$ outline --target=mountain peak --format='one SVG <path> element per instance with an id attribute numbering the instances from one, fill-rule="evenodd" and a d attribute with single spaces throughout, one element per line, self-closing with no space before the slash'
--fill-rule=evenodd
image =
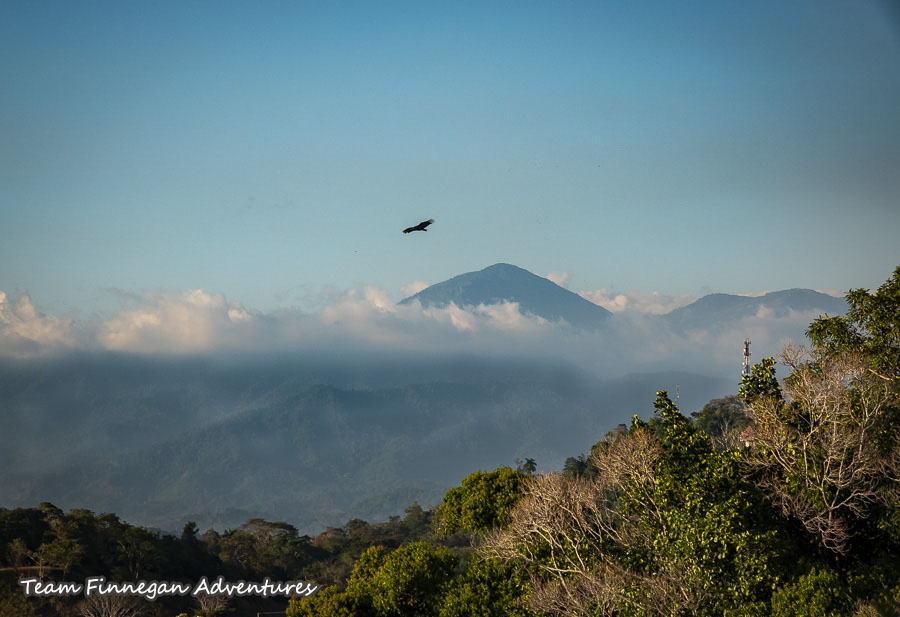
<path id="1" fill-rule="evenodd" d="M 542 277 L 517 266 L 506 263 L 497 263 L 478 271 L 462 274 L 427 288 L 401 301 L 401 305 L 417 300 L 424 306 L 443 307 L 453 303 L 459 306 L 472 306 L 496 304 L 506 301 L 517 302 L 522 313 L 536 315 L 552 322 L 563 321 L 575 327 L 586 329 L 597 329 L 603 325 L 610 315 L 608 311 Z"/>

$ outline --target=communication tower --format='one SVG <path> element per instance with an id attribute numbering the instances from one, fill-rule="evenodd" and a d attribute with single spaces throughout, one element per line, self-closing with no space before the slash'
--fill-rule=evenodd
<path id="1" fill-rule="evenodd" d="M 747 337 L 744 342 L 742 376 L 750 376 L 751 372 L 750 355 L 751 357 L 750 346 L 751 341 Z"/>

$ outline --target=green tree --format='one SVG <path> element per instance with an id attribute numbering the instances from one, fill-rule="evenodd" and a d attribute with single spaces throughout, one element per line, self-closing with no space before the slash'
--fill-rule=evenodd
<path id="1" fill-rule="evenodd" d="M 286 617 L 375 617 L 375 613 L 368 601 L 367 597 L 364 602 L 355 594 L 340 591 L 337 587 L 331 586 L 320 591 L 310 598 L 292 599 L 286 611 Z"/>
<path id="2" fill-rule="evenodd" d="M 484 560 L 476 557 L 469 560 L 465 571 L 447 586 L 441 604 L 439 617 L 526 617 L 532 614 L 522 605 L 527 591 L 527 580 L 515 569 L 496 560 Z"/>
<path id="3" fill-rule="evenodd" d="M 31 597 L 27 597 L 22 593 L 22 589 L 15 582 L 0 579 L 0 617 L 35 617 L 41 614 L 40 606 L 44 603 L 41 599 Z"/>
<path id="4" fill-rule="evenodd" d="M 900 380 L 900 265 L 891 276 L 874 294 L 865 289 L 851 289 L 846 296 L 849 308 L 845 316 L 831 317 L 826 316 L 818 318 L 810 325 L 807 334 L 813 345 L 820 350 L 830 352 L 859 352 L 869 358 L 874 369 L 883 376 L 892 380 Z"/>
<path id="5" fill-rule="evenodd" d="M 403 616 L 432 615 L 436 613 L 445 586 L 452 577 L 457 560 L 444 549 L 433 549 L 423 543 L 419 542 L 400 547 L 388 555 L 384 562 L 371 579 L 372 604 L 378 614 L 385 616 Z"/>
<path id="6" fill-rule="evenodd" d="M 516 458 L 517 470 L 521 475 L 529 476 L 532 475 L 536 472 L 537 468 L 536 460 L 533 458 L 527 458 L 523 461 Z"/>
<path id="7" fill-rule="evenodd" d="M 590 457 L 581 453 L 578 457 L 569 457 L 565 460 L 563 468 L 563 473 L 568 476 L 573 477 L 592 477 L 596 474 L 596 470 L 590 465 Z"/>
<path id="8" fill-rule="evenodd" d="M 847 587 L 838 573 L 828 567 L 816 568 L 780 588 L 773 594 L 771 602 L 771 617 L 841 617 L 848 614 L 852 606 L 851 596 Z"/>
<path id="9" fill-rule="evenodd" d="M 342 592 L 335 587 L 328 588 L 312 597 L 292 601 L 287 613 L 288 617 L 307 617 L 333 615 L 388 617 L 435 615 L 438 611 L 445 587 L 451 579 L 456 565 L 456 559 L 444 549 L 435 550 L 420 542 L 403 546 L 389 553 L 381 545 L 367 549 L 357 561 L 348 581 L 346 590 Z"/>
<path id="10" fill-rule="evenodd" d="M 447 491 L 437 513 L 438 527 L 441 535 L 447 536 L 459 529 L 463 529 L 475 532 L 484 532 L 502 523 L 510 509 L 520 496 L 523 483 L 523 475 L 506 466 L 502 466 L 491 472 L 477 471 L 463 479 L 460 486 Z"/>
<path id="11" fill-rule="evenodd" d="M 743 430 L 751 423 L 746 411 L 746 407 L 740 397 L 735 395 L 731 395 L 721 398 L 712 399 L 699 411 L 691 414 L 694 425 L 712 438 L 720 438 L 731 432 Z"/>
<path id="12" fill-rule="evenodd" d="M 482 550 L 488 555 L 523 564 L 538 576 L 529 591 L 530 608 L 557 615 L 742 615 L 763 612 L 777 574 L 772 558 L 775 551 L 774 523 L 756 488 L 744 478 L 736 451 L 716 452 L 707 436 L 682 416 L 663 390 L 655 404 L 661 435 L 636 417 L 630 432 L 592 451 L 592 463 L 598 474 L 592 479 L 542 473 L 527 483 L 524 494 L 512 510 L 508 527 L 488 533 Z"/>
<path id="13" fill-rule="evenodd" d="M 792 370 L 784 385 L 785 398 L 761 397 L 751 402 L 750 413 L 754 420 L 756 448 L 745 459 L 755 471 L 758 483 L 785 514 L 800 521 L 826 549 L 842 555 L 850 554 L 856 537 L 863 533 L 872 512 L 887 521 L 900 499 L 900 438 L 895 429 L 896 398 L 890 383 L 871 371 L 869 361 L 859 354 L 847 351 L 824 353 L 788 345 L 780 357 Z"/>

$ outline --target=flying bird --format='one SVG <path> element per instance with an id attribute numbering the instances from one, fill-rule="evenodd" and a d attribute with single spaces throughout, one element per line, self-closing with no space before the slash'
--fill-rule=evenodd
<path id="1" fill-rule="evenodd" d="M 405 234 L 416 231 L 427 231 L 426 228 L 434 222 L 434 219 L 429 219 L 418 224 L 414 226 L 404 229 L 403 232 Z"/>

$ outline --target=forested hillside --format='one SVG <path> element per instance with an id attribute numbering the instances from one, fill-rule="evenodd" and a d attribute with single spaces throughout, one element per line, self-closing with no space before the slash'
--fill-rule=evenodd
<path id="1" fill-rule="evenodd" d="M 315 533 L 353 518 L 378 521 L 400 512 L 414 500 L 426 506 L 439 503 L 444 491 L 473 469 L 494 467 L 518 458 L 533 457 L 545 467 L 558 468 L 574 448 L 588 448 L 595 437 L 620 421 L 623 407 L 630 414 L 657 389 L 680 384 L 687 404 L 697 406 L 731 386 L 728 381 L 681 373 L 635 375 L 622 380 L 597 381 L 575 367 L 542 362 L 489 360 L 469 357 L 394 359 L 389 357 L 338 359 L 285 356 L 232 359 L 163 359 L 101 354 L 0 365 L 0 392 L 4 407 L 4 429 L 0 433 L 0 505 L 27 507 L 47 500 L 65 509 L 80 508 L 115 513 L 131 523 L 176 532 L 190 519 L 204 529 L 234 527 L 251 518 L 291 521 L 302 533 Z"/>

